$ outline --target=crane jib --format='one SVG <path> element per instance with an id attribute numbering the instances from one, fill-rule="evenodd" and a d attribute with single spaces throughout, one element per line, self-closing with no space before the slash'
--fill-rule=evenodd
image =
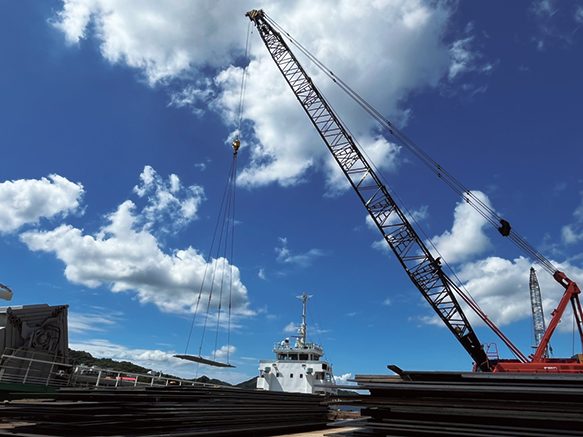
<path id="1" fill-rule="evenodd" d="M 389 192 L 354 142 L 350 135 L 299 63 L 279 33 L 272 28 L 262 11 L 254 10 L 246 14 L 255 24 L 270 54 L 308 116 L 385 239 L 412 281 L 445 324 L 475 361 L 477 367 L 484 371 L 491 370 L 485 352 L 454 294 L 449 280 L 441 268 L 440 264 L 431 254 Z"/>

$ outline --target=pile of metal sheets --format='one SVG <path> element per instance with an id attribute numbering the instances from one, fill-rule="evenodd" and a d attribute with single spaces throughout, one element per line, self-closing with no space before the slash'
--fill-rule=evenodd
<path id="1" fill-rule="evenodd" d="M 583 436 L 583 375 L 458 373 L 448 372 L 400 372 L 400 376 L 384 376 L 372 375 L 355 377 L 360 389 L 367 389 L 370 394 L 358 397 L 345 397 L 340 403 L 361 407 L 362 416 L 368 416 L 367 420 L 362 422 L 359 430 L 342 434 L 346 436 L 559 436 Z"/>
<path id="2" fill-rule="evenodd" d="M 150 436 L 157 435 L 180 436 L 213 436 L 273 435 L 278 433 L 293 432 L 326 427 L 329 410 L 321 396 L 296 393 L 266 392 L 226 387 L 172 387 L 162 388 L 148 387 L 144 388 L 61 389 L 55 394 L 41 394 L 11 395 L 11 399 L 0 405 L 0 435 L 89 436 Z"/>

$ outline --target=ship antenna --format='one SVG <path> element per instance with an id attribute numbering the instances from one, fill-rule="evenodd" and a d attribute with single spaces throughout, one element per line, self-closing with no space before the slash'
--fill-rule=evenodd
<path id="1" fill-rule="evenodd" d="M 305 291 L 302 295 L 296 297 L 302 301 L 302 322 L 300 327 L 298 331 L 299 337 L 299 342 L 302 347 L 306 345 L 307 339 L 307 303 L 308 299 L 312 297 L 312 295 L 308 295 Z"/>

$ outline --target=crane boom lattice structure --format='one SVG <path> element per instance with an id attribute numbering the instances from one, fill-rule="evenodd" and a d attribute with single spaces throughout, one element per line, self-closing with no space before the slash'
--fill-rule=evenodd
<path id="1" fill-rule="evenodd" d="M 540 344 L 546 329 L 543 310 L 541 292 L 535 269 L 531 266 L 529 284 L 531 304 L 533 319 L 534 335 L 535 343 L 534 347 L 537 348 Z"/>
<path id="2" fill-rule="evenodd" d="M 415 285 L 480 368 L 488 371 L 488 359 L 453 292 L 451 283 L 445 276 L 438 261 L 434 258 L 412 227 L 404 212 L 398 207 L 387 189 L 356 145 L 353 139 L 329 105 L 314 85 L 281 36 L 267 22 L 262 11 L 250 11 L 247 15 L 256 25 L 260 35 L 274 60 L 302 106 L 382 234 Z"/>
<path id="3" fill-rule="evenodd" d="M 505 237 L 509 237 L 526 253 L 533 257 L 566 289 L 533 355 L 528 359 L 484 313 L 470 295 L 448 277 L 442 269 L 440 259 L 433 256 L 415 230 L 404 211 L 400 208 L 372 165 L 367 160 L 346 128 L 314 84 L 277 30 L 281 27 L 265 14 L 263 10 L 250 10 L 246 15 L 255 25 L 271 56 L 301 105 L 386 241 L 416 287 L 475 362 L 475 368 L 484 371 L 507 372 L 560 372 L 583 373 L 583 356 L 561 359 L 549 359 L 546 352 L 550 340 L 567 306 L 571 303 L 583 348 L 583 309 L 579 300 L 580 288 L 524 240 L 512 231 L 510 223 L 503 219 L 499 220 L 499 232 Z M 489 359 L 455 296 L 460 297 L 506 345 L 517 359 Z M 328 76 L 379 121 L 395 138 L 403 140 L 404 136 L 396 132 L 392 125 L 342 81 L 328 71 Z M 322 68 L 321 63 L 285 33 L 300 50 Z M 471 204 L 469 197 L 471 193 L 464 188 L 464 199 Z M 492 219 L 492 224 L 497 225 L 499 217 L 491 210 L 496 217 Z M 436 164 L 437 174 L 441 176 L 441 167 Z M 405 138 L 405 144 L 413 144 Z"/>

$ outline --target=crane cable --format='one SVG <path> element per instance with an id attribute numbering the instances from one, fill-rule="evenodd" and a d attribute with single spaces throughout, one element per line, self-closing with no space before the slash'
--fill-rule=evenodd
<path id="1" fill-rule="evenodd" d="M 505 220 L 494 210 L 433 159 L 402 132 L 398 129 L 375 108 L 328 68 L 270 17 L 265 14 L 266 20 L 282 34 L 343 91 L 403 145 L 422 161 L 425 165 L 459 195 L 490 224 L 505 236 L 510 237 L 514 244 L 539 262 L 544 269 L 551 274 L 557 271 L 556 267 L 545 257 L 533 247 L 520 235 L 510 228 L 510 224 Z"/>
<path id="2" fill-rule="evenodd" d="M 221 264 L 216 318 L 213 362 L 217 359 L 219 331 L 221 327 L 220 323 L 223 310 L 223 291 L 228 285 L 227 336 L 226 363 L 230 363 L 230 346 L 232 307 L 235 229 L 235 207 L 237 179 L 237 159 L 240 146 L 240 140 L 244 106 L 248 63 L 246 63 L 242 73 L 240 92 L 236 120 L 236 129 L 232 143 L 233 157 L 227 180 L 223 193 L 207 259 L 201 283 L 199 288 L 185 349 L 186 355 L 190 344 L 195 324 L 201 308 L 201 301 L 207 278 L 211 276 L 206 309 L 198 351 L 199 356 L 202 356 L 202 351 L 212 305 L 213 292 L 215 288 L 219 264 Z M 250 38 L 252 28 L 249 23 L 246 40 L 245 51 L 245 60 L 249 58 Z M 209 269 L 212 264 L 212 273 L 209 274 Z M 218 234 L 218 243 L 215 249 L 216 240 Z"/>
<path id="3" fill-rule="evenodd" d="M 198 292 L 185 349 L 185 355 L 190 345 L 194 328 L 199 317 L 204 309 L 204 300 L 201 304 L 205 289 L 208 288 L 208 298 L 205 311 L 201 338 L 198 350 L 199 356 L 202 356 L 202 349 L 213 301 L 212 300 L 217 280 L 217 272 L 221 269 L 219 283 L 220 287 L 217 305 L 217 334 L 215 338 L 215 346 L 212 360 L 216 360 L 219 326 L 221 317 L 224 283 L 228 262 L 229 264 L 229 296 L 228 331 L 230 336 L 231 301 L 232 297 L 232 282 L 234 227 L 234 218 L 235 214 L 234 203 L 234 198 L 236 167 L 236 154 L 234 153 L 227 182 L 224 188 L 219 210 L 219 214 L 215 225 L 207 258 L 205 260 L 205 268 Z M 226 253 L 230 253 L 230 263 L 227 259 Z M 228 343 L 226 351 L 230 349 Z M 227 362 L 229 358 L 227 351 Z"/>

